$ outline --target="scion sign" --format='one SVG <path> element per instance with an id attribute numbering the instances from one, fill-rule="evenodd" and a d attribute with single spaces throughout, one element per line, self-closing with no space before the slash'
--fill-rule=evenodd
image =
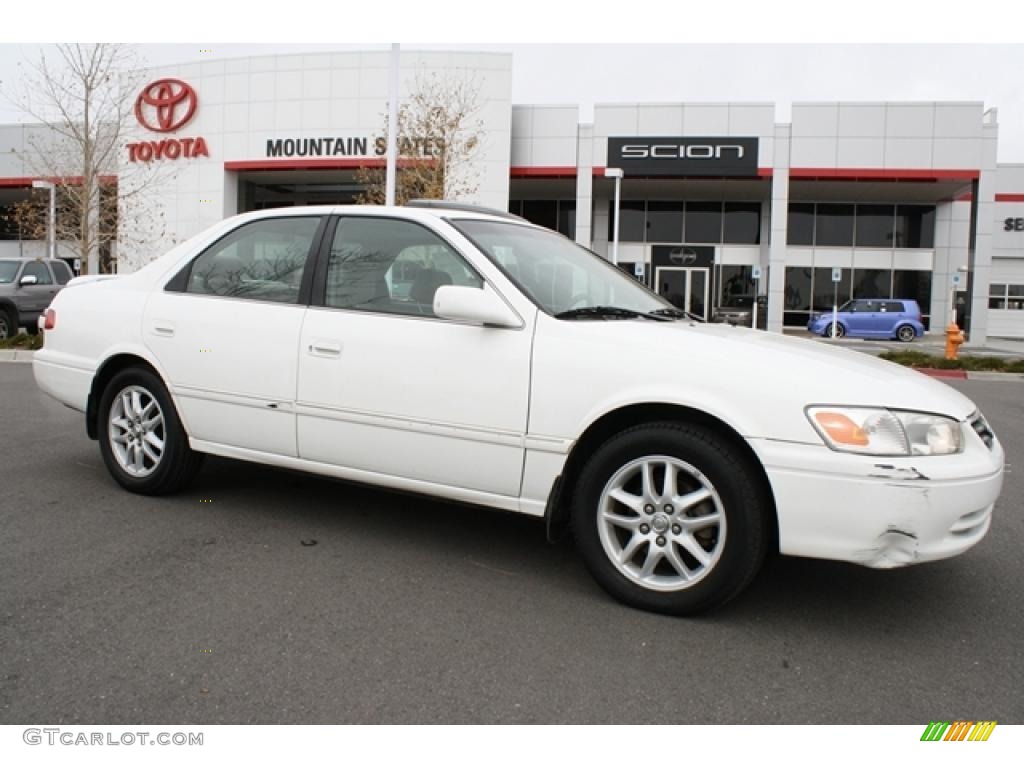
<path id="1" fill-rule="evenodd" d="M 627 176 L 726 177 L 757 177 L 758 138 L 714 137 L 609 137 L 607 166 L 622 168 Z"/>

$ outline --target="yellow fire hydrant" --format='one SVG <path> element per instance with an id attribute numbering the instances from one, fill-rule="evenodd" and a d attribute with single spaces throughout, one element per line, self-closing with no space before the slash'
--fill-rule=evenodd
<path id="1" fill-rule="evenodd" d="M 945 355 L 945 359 L 950 360 L 954 360 L 958 358 L 959 347 L 964 343 L 965 338 L 961 330 L 955 322 L 950 322 L 945 329 L 946 338 Z"/>

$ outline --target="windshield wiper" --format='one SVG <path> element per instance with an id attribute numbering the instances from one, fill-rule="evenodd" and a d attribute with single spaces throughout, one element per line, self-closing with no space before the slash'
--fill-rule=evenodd
<path id="1" fill-rule="evenodd" d="M 573 319 L 583 317 L 601 317 L 632 318 L 641 317 L 662 322 L 670 321 L 670 317 L 614 306 L 591 306 L 567 310 L 553 315 L 558 319 Z"/>
<path id="2" fill-rule="evenodd" d="M 658 316 L 674 318 L 686 318 L 698 322 L 706 322 L 702 317 L 686 311 L 676 308 L 663 308 L 661 309 L 652 310 L 649 314 Z"/>

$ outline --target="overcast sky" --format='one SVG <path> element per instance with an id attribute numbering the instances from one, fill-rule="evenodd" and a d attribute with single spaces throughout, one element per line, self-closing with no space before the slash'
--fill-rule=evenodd
<path id="1" fill-rule="evenodd" d="M 976 101 L 998 109 L 1000 128 L 999 161 L 1024 163 L 1024 45 L 1011 42 L 883 44 L 646 43 L 612 44 L 543 42 L 526 44 L 476 43 L 472 28 L 456 34 L 445 28 L 445 39 L 462 39 L 457 43 L 402 43 L 407 49 L 501 50 L 514 54 L 512 103 L 579 104 L 583 121 L 591 118 L 593 103 L 622 102 L 754 101 L 775 103 L 777 120 L 789 121 L 791 103 L 802 101 L 875 101 L 920 100 Z M 387 44 L 315 43 L 260 44 L 196 42 L 136 45 L 145 62 L 155 66 L 208 59 L 306 51 L 387 49 Z M 951 21 L 972 30 L 982 27 L 1024 35 L 1020 4 L 1003 5 L 1004 15 L 991 15 L 983 2 L 953 4 L 959 15 Z M 0 42 L 0 81 L 17 77 L 17 61 L 37 58 L 42 46 L 13 41 Z M 674 17 L 651 17 L 661 21 L 641 31 L 655 39 L 678 33 L 678 39 L 694 39 L 694 30 L 721 29 L 701 24 L 684 25 L 686 17 L 675 4 Z M 260 23 L 292 25 L 318 16 L 305 13 L 255 19 L 253 30 L 238 26 L 237 17 L 231 18 L 223 38 L 261 37 Z M 509 21 L 512 30 L 526 28 L 550 37 L 561 30 L 567 40 L 581 32 L 567 24 L 538 24 L 535 16 L 524 13 Z M 906 30 L 905 39 L 922 25 L 900 25 L 890 11 L 876 22 L 883 40 L 889 27 Z M 417 24 L 397 28 L 397 39 L 415 40 L 438 32 Z M 786 28 L 788 38 L 836 37 L 837 24 L 825 31 Z M 735 16 L 744 20 L 746 30 L 757 20 L 755 10 L 772 4 L 742 4 Z M 324 19 L 337 21 L 341 31 L 349 5 L 330 4 Z M 151 25 L 121 29 L 124 39 L 143 39 L 154 34 Z M 22 118 L 10 104 L 0 102 L 0 122 L 15 122 Z M 186 5 L 180 14 L 167 15 L 173 40 L 175 24 L 189 18 Z M 941 19 L 942 2 L 905 4 L 934 10 Z M 624 24 L 621 37 L 636 39 L 636 25 Z M 847 8 L 871 9 L 865 0 L 853 0 Z M 799 4 L 820 13 L 832 4 Z M 421 10 L 438 8 L 437 2 L 410 6 Z M 771 30 L 754 35 L 755 40 L 772 39 Z M 526 6 L 516 3 L 499 5 L 505 11 Z M 307 24 L 306 35 L 318 29 Z M 639 9 L 651 4 L 628 4 Z"/>

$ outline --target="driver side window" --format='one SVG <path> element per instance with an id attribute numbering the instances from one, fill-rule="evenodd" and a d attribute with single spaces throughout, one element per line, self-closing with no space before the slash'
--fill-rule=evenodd
<path id="1" fill-rule="evenodd" d="M 330 252 L 326 282 L 325 307 L 433 317 L 433 301 L 437 289 L 443 285 L 462 285 L 481 288 L 484 282 L 471 267 L 439 237 L 428 229 L 415 223 L 385 218 L 351 217 L 342 220 L 338 225 Z"/>

